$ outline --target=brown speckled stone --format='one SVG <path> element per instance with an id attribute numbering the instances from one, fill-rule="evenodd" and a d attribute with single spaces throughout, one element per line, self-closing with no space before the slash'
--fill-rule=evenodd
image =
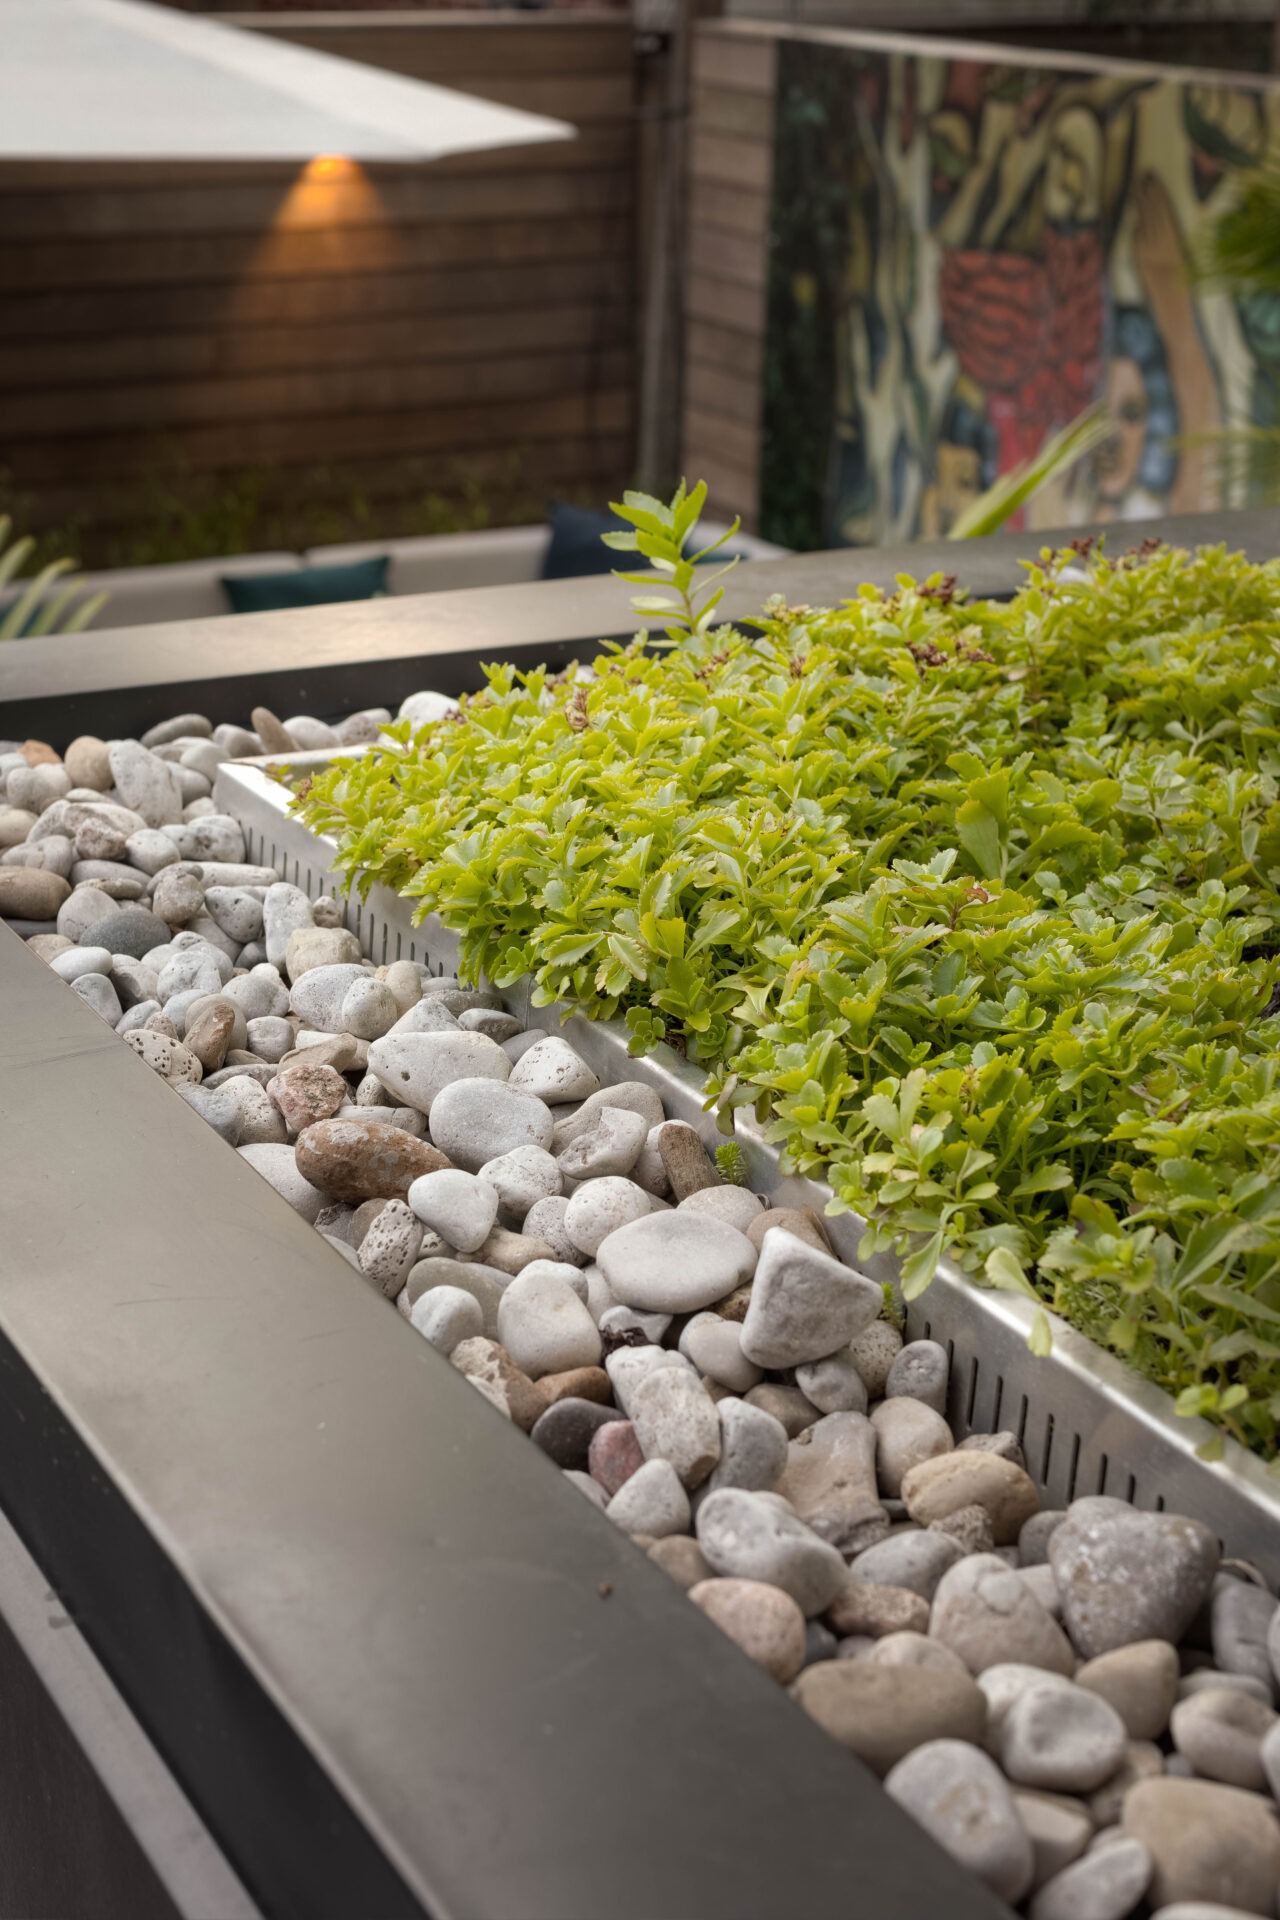
<path id="1" fill-rule="evenodd" d="M 404 1199 L 412 1182 L 423 1174 L 447 1167 L 452 1163 L 442 1153 L 399 1128 L 378 1121 L 328 1119 L 308 1127 L 297 1139 L 296 1154 L 299 1173 L 331 1198 L 356 1203 L 373 1197 Z"/>

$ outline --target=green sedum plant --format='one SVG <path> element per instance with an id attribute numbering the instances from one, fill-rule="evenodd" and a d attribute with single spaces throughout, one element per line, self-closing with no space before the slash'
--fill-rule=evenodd
<path id="1" fill-rule="evenodd" d="M 866 1216 L 865 1251 L 896 1250 L 908 1297 L 926 1288 L 945 1253 L 982 1283 L 1031 1294 L 1261 1455 L 1275 1456 L 1280 1386 L 1280 564 L 1252 565 L 1220 548 L 1104 556 L 1079 548 L 1043 556 L 1011 603 L 967 605 L 946 578 L 871 590 L 835 610 L 768 604 L 757 635 L 695 624 L 684 644 L 656 656 L 637 641 L 563 675 L 496 665 L 457 716 L 321 775 L 301 806 L 309 826 L 337 837 L 346 874 L 398 888 L 459 932 L 463 970 L 506 984 L 530 973 L 537 998 L 626 1019 L 637 1052 L 666 1040 L 705 1065 L 712 1100 L 754 1110 L 793 1168 L 829 1177 L 837 1208 Z"/>

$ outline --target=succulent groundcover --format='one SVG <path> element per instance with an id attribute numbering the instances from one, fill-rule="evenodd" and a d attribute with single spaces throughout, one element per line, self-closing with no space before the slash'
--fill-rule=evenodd
<path id="1" fill-rule="evenodd" d="M 897 1250 L 908 1298 L 927 1287 L 944 1253 L 985 1284 L 1028 1292 L 1260 1454 L 1274 1457 L 1280 1400 L 1280 790 L 1280 563 L 1253 565 L 1220 549 L 1144 548 L 1111 558 L 1085 544 L 1041 559 L 1011 602 L 970 604 L 942 577 L 824 609 L 770 602 L 748 631 L 693 622 L 680 643 L 655 653 L 638 639 L 564 674 L 494 665 L 458 712 L 316 778 L 300 807 L 309 826 L 337 838 L 346 874 L 407 893 L 461 935 L 461 971 L 505 985 L 531 974 L 540 1003 L 562 998 L 595 1017 L 625 1016 L 637 1052 L 665 1039 L 702 1064 L 720 1107 L 752 1106 L 794 1169 L 828 1178 L 836 1207 L 867 1216 L 863 1251 Z"/>

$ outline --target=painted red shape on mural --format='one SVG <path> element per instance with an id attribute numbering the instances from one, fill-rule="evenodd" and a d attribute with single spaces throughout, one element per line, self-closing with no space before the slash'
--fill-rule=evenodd
<path id="1" fill-rule="evenodd" d="M 950 249 L 942 255 L 940 294 L 944 335 L 963 372 L 985 392 L 989 417 L 997 435 L 999 471 L 1005 472 L 1038 452 L 1049 434 L 1076 418 L 1097 396 L 1101 383 L 1105 261 L 1101 235 L 1092 228 L 1069 234 L 1046 227 L 1037 255 L 974 249 Z"/>

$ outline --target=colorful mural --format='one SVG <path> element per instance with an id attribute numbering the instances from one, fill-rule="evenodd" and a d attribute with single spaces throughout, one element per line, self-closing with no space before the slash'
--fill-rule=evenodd
<path id="1" fill-rule="evenodd" d="M 1033 526 L 1125 519 L 1223 505 L 1223 463 L 1198 438 L 1230 425 L 1280 421 L 1280 300 L 1192 290 L 1187 265 L 1201 228 L 1229 202 L 1235 178 L 1273 152 L 1280 125 L 1280 95 L 1234 82 L 1190 81 L 1119 63 L 1095 71 L 960 59 L 880 47 L 787 39 L 779 48 L 760 531 L 792 547 L 859 544 L 943 533 L 982 490 L 1098 400 L 1105 405 L 1111 431 L 1091 457 L 1037 495 L 1025 512 Z"/>

